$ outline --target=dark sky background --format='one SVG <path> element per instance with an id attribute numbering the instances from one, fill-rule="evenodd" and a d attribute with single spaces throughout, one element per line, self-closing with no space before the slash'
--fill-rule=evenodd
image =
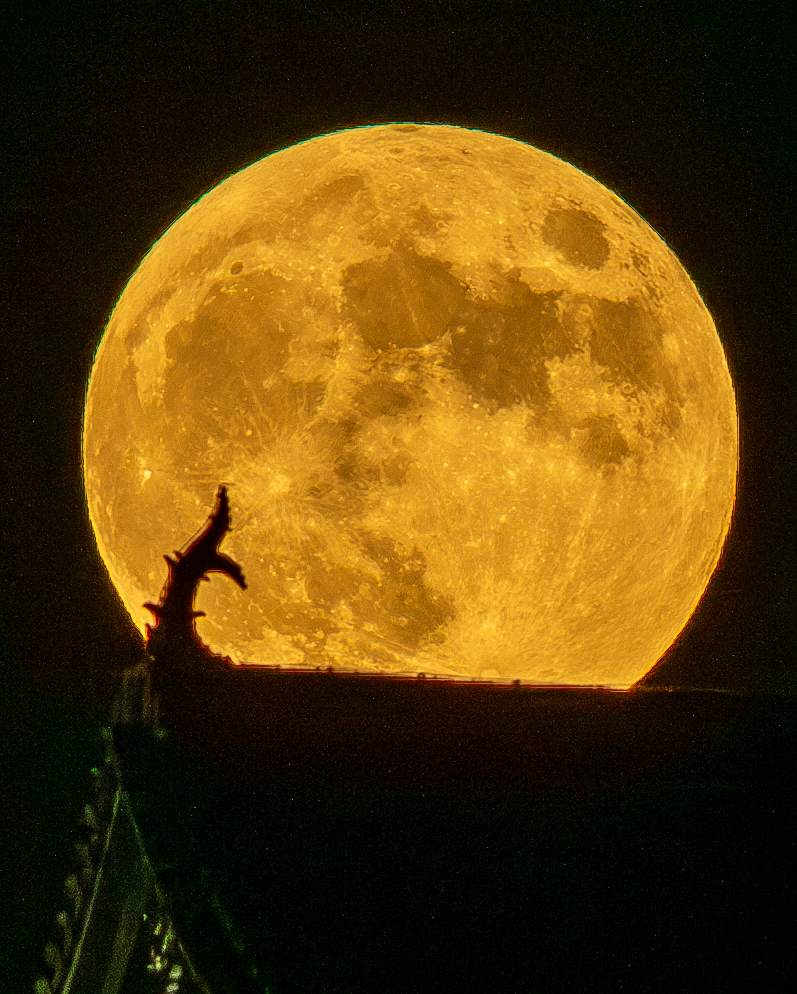
<path id="1" fill-rule="evenodd" d="M 330 130 L 389 120 L 450 123 L 497 132 L 543 148 L 579 167 L 622 196 L 667 242 L 693 279 L 715 319 L 736 385 L 741 429 L 741 464 L 736 514 L 721 565 L 688 628 L 649 679 L 663 685 L 793 693 L 797 688 L 794 648 L 794 510 L 797 505 L 795 172 L 794 23 L 788 3 L 712 4 L 611 3 L 583 9 L 572 3 L 468 2 L 367 3 L 114 1 L 103 4 L 13 4 L 2 7 L 1 159 L 4 275 L 0 287 L 3 494 L 0 623 L 4 675 L 7 785 L 29 781 L 27 800 L 13 808 L 34 838 L 83 752 L 78 728 L 104 707 L 114 672 L 140 655 L 141 643 L 106 576 L 93 541 L 82 486 L 80 458 L 82 407 L 92 358 L 112 307 L 141 258 L 169 224 L 204 192 L 230 174 L 273 151 Z M 18 914 L 20 928 L 34 929 L 39 898 Z"/>

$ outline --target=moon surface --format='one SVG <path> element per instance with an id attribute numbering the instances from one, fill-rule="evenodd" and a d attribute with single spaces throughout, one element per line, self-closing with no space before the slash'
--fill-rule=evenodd
<path id="1" fill-rule="evenodd" d="M 201 586 L 197 629 L 205 644 L 234 662 L 504 681 L 629 687 L 652 667 L 685 626 L 717 565 L 734 506 L 739 435 L 733 385 L 714 322 L 685 271 L 657 234 L 621 199 L 569 164 L 514 139 L 455 127 L 401 124 L 338 131 L 274 153 L 220 183 L 173 223 L 145 257 L 117 302 L 95 357 L 84 416 L 84 473 L 90 516 L 109 573 L 139 630 L 151 619 L 142 604 L 156 596 L 166 576 L 162 555 L 184 544 L 204 522 L 219 482 L 229 485 L 233 527 L 223 549 L 243 566 L 250 588 L 243 593 L 223 577 Z"/>

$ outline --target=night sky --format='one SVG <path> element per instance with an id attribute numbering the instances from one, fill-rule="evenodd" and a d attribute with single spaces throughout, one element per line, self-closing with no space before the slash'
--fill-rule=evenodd
<path id="1" fill-rule="evenodd" d="M 88 520 L 80 466 L 82 408 L 93 355 L 112 307 L 141 258 L 169 224 L 207 189 L 269 152 L 338 128 L 394 121 L 448 123 L 497 132 L 532 144 L 573 163 L 623 197 L 662 236 L 691 276 L 716 321 L 736 387 L 741 431 L 741 461 L 736 513 L 721 564 L 691 623 L 647 682 L 668 686 L 794 694 L 797 686 L 794 652 L 794 520 L 797 449 L 795 314 L 795 174 L 794 21 L 784 3 L 666 5 L 647 3 L 596 5 L 592 14 L 570 3 L 468 2 L 369 3 L 139 2 L 135 4 L 9 4 L 2 13 L 2 256 L 2 441 L 3 495 L 0 621 L 7 740 L 0 763 L 7 795 L 2 831 L 10 842 L 12 917 L 23 950 L 34 946 L 47 910 L 46 877 L 35 868 L 52 843 L 47 831 L 90 755 L 81 731 L 100 719 L 118 670 L 141 655 L 141 643 L 100 563 Z"/>

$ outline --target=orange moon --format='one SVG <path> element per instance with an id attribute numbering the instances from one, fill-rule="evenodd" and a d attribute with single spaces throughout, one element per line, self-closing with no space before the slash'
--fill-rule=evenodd
<path id="1" fill-rule="evenodd" d="M 736 401 L 726 358 L 711 316 L 679 261 L 642 218 L 596 180 L 549 154 L 507 137 L 449 126 L 399 124 L 340 131 L 274 153 L 220 183 L 173 223 L 142 261 L 115 306 L 94 360 L 84 415 L 84 474 L 90 514 L 101 556 L 133 620 L 142 633 L 166 573 L 162 555 L 184 544 L 204 521 L 219 482 L 229 485 L 233 528 L 223 547 L 246 571 L 247 592 L 218 576 L 197 595 L 199 637 L 232 662 L 502 681 L 629 687 L 654 665 L 689 620 L 718 562 L 734 506 L 738 448 Z"/>

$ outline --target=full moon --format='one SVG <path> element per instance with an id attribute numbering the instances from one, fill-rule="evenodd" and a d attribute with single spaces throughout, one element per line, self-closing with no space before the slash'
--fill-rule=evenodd
<path id="1" fill-rule="evenodd" d="M 272 154 L 220 183 L 175 221 L 144 258 L 116 304 L 95 357 L 85 406 L 83 456 L 88 506 L 100 553 L 132 619 L 142 633 L 150 616 L 142 604 L 156 596 L 166 576 L 162 555 L 184 544 L 204 522 L 219 483 L 229 486 L 233 528 L 222 549 L 243 566 L 249 586 L 244 593 L 224 577 L 201 586 L 197 632 L 209 648 L 239 663 L 484 680 L 629 688 L 655 664 L 689 620 L 719 560 L 734 505 L 739 443 L 733 383 L 715 325 L 688 275 L 658 235 L 620 198 L 573 166 L 516 139 L 451 126 L 396 124 L 326 134 Z"/>

